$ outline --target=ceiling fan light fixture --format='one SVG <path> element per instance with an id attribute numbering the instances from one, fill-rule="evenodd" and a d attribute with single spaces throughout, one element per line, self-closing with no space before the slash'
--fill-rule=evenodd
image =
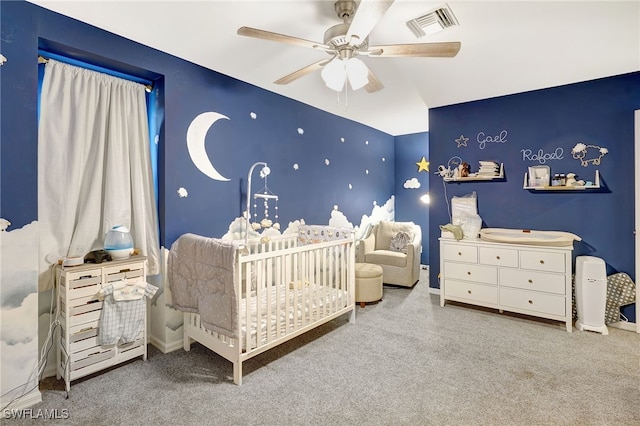
<path id="1" fill-rule="evenodd" d="M 336 57 L 323 67 L 321 72 L 321 76 L 327 87 L 335 91 L 339 92 L 343 90 L 347 79 L 350 86 L 354 91 L 366 86 L 369 82 L 368 75 L 368 69 L 364 62 L 357 58 L 351 58 L 343 59 Z"/>
<path id="2" fill-rule="evenodd" d="M 345 84 L 346 78 L 346 74 L 345 65 L 342 59 L 336 57 L 323 67 L 321 72 L 321 76 L 327 87 L 334 91 L 341 92 Z"/>
<path id="3" fill-rule="evenodd" d="M 368 74 L 368 69 L 362 60 L 355 58 L 351 58 L 346 61 L 345 68 L 346 66 L 346 72 L 350 86 L 354 91 L 359 89 L 365 86 L 369 83 Z"/>

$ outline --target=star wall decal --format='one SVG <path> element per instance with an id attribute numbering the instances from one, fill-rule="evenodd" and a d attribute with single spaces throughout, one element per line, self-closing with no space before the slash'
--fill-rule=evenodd
<path id="1" fill-rule="evenodd" d="M 422 171 L 424 171 L 428 172 L 429 170 L 429 165 L 430 163 L 426 160 L 424 156 L 423 156 L 419 162 L 415 162 L 418 167 L 418 173 Z"/>
<path id="2" fill-rule="evenodd" d="M 463 136 L 465 135 L 461 135 L 458 139 L 455 140 L 456 143 L 458 148 L 462 146 L 467 146 L 467 141 L 470 139 Z"/>

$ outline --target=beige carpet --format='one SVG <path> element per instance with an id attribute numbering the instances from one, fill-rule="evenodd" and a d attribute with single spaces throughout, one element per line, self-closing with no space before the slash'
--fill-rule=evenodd
<path id="1" fill-rule="evenodd" d="M 232 384 L 232 364 L 196 343 L 189 354 L 181 350 L 165 355 L 150 347 L 149 361 L 138 360 L 73 383 L 69 400 L 65 399 L 64 382 L 47 378 L 43 383 L 43 402 L 33 410 L 68 410 L 69 419 L 55 421 L 61 425 L 146 425 L 150 424 L 201 425 L 640 425 L 640 334 L 611 328 L 608 336 L 587 332 L 566 333 L 563 323 L 505 314 L 454 304 L 439 307 L 439 297 L 429 293 L 426 274 L 413 289 L 385 287 L 383 302 L 357 309 L 356 324 L 349 324 L 345 316 L 255 358 L 245 364 L 242 387 Z M 40 424 L 42 420 L 20 421 L 3 420 L 3 424 Z"/>

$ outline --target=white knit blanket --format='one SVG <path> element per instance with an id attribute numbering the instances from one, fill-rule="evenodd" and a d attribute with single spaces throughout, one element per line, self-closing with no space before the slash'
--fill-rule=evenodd
<path id="1" fill-rule="evenodd" d="M 233 242 L 191 234 L 184 234 L 173 243 L 169 252 L 168 265 L 173 304 L 175 308 L 184 312 L 199 313 L 203 325 L 208 329 L 233 338 L 239 338 L 238 311 L 237 295 L 235 288 L 234 266 L 237 244 Z"/>

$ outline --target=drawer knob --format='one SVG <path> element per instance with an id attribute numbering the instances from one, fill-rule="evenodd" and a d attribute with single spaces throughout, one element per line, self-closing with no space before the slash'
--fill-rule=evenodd
<path id="1" fill-rule="evenodd" d="M 467 273 L 470 277 L 471 273 L 469 270 Z"/>
<path id="2" fill-rule="evenodd" d="M 528 301 L 529 304 L 533 304 L 533 301 L 532 300 L 528 300 Z"/>
<path id="3" fill-rule="evenodd" d="M 463 254 L 460 252 L 456 253 L 460 256 Z"/>
<path id="4" fill-rule="evenodd" d="M 529 278 L 528 283 L 532 284 L 534 282 L 530 279 Z"/>
<path id="5" fill-rule="evenodd" d="M 544 260 L 540 260 L 539 262 L 540 264 L 544 264 Z"/>
<path id="6" fill-rule="evenodd" d="M 471 294 L 472 293 L 471 290 L 466 291 L 469 293 L 467 294 Z"/>
<path id="7" fill-rule="evenodd" d="M 500 260 L 500 256 L 496 256 L 496 259 L 499 260 Z"/>

